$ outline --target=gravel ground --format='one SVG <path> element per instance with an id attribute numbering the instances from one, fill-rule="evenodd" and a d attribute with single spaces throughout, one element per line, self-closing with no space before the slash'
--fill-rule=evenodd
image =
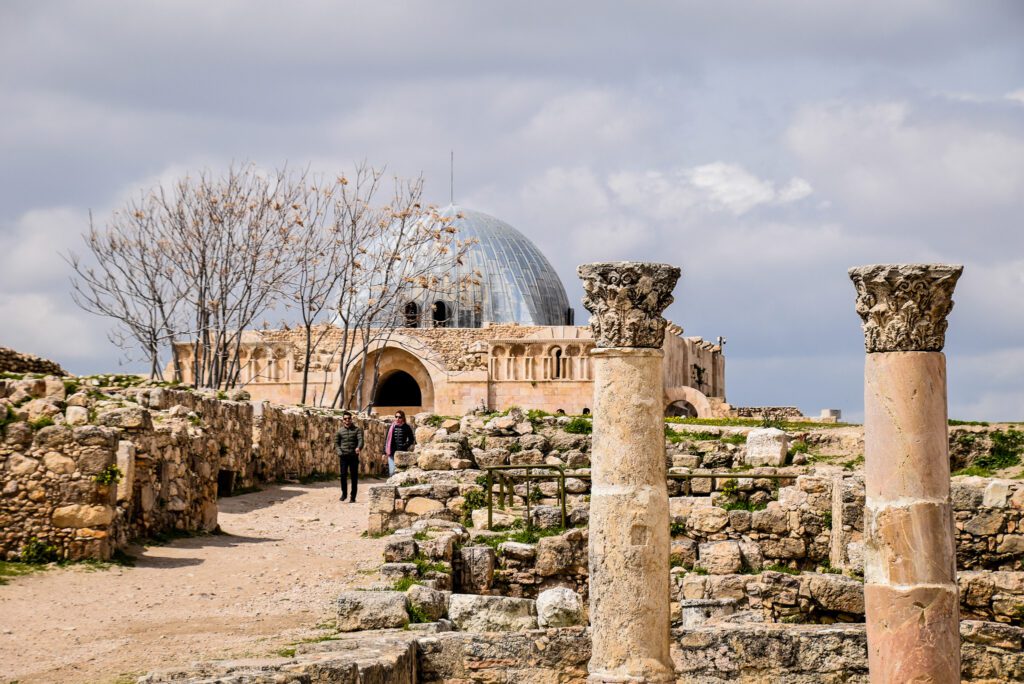
<path id="1" fill-rule="evenodd" d="M 84 564 L 17 577 L 0 587 L 0 682 L 95 683 L 129 682 L 146 671 L 186 665 L 201 659 L 268 655 L 304 639 L 324 634 L 333 622 L 332 601 L 342 588 L 371 585 L 382 560 L 383 540 L 360 537 L 367 520 L 365 485 L 356 504 L 340 503 L 337 483 L 274 486 L 259 492 L 220 500 L 220 525 L 225 534 L 176 540 L 166 545 L 129 548 L 136 565 L 92 568 Z"/>

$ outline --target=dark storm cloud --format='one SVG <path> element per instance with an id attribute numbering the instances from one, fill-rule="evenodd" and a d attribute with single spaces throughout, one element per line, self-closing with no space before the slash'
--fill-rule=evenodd
<path id="1" fill-rule="evenodd" d="M 433 201 L 447 201 L 448 150 L 456 149 L 456 199 L 503 217 L 539 243 L 578 302 L 575 264 L 595 258 L 653 258 L 683 265 L 684 277 L 671 315 L 692 334 L 728 336 L 730 400 L 740 404 L 794 403 L 809 411 L 835 405 L 859 413 L 861 344 L 846 267 L 891 259 L 966 262 L 950 330 L 952 411 L 963 417 L 1020 418 L 1024 411 L 1024 231 L 1024 53 L 1020 46 L 1024 7 L 1019 2 L 967 3 L 927 0 L 892 2 L 691 2 L 439 3 L 239 2 L 9 2 L 0 7 L 0 309 L 2 342 L 52 356 L 81 371 L 113 367 L 119 354 L 104 341 L 105 323 L 77 311 L 66 294 L 67 269 L 55 251 L 75 244 L 91 207 L 100 221 L 132 192 L 198 167 L 218 168 L 244 158 L 271 167 L 286 163 L 333 172 L 365 157 L 403 175 L 425 174 Z"/>

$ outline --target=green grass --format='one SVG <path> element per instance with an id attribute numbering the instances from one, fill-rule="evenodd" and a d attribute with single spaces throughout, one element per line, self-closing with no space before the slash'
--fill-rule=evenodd
<path id="1" fill-rule="evenodd" d="M 746 436 L 741 434 L 734 434 L 732 435 L 723 435 L 720 439 L 723 443 L 737 445 L 741 445 L 746 443 Z"/>
<path id="2" fill-rule="evenodd" d="M 720 507 L 727 511 L 739 510 L 752 511 L 750 512 L 767 509 L 767 502 L 764 503 L 754 504 L 746 500 L 738 500 L 719 505 Z"/>
<path id="3" fill-rule="evenodd" d="M 419 606 L 415 605 L 410 602 L 408 606 L 408 611 L 411 623 L 418 624 L 428 623 L 432 620 L 422 610 Z"/>
<path id="4" fill-rule="evenodd" d="M 414 585 L 421 584 L 421 581 L 413 577 L 404 577 L 395 581 L 393 587 L 394 590 L 404 592 Z"/>
<path id="5" fill-rule="evenodd" d="M 561 528 L 539 529 L 534 528 L 529 530 L 523 528 L 518 529 L 511 529 L 501 530 L 502 534 L 478 539 L 477 538 L 476 543 L 486 545 L 497 550 L 500 544 L 508 541 L 526 544 L 536 544 L 542 538 L 560 535 L 567 530 Z"/>
<path id="6" fill-rule="evenodd" d="M 794 569 L 784 565 L 774 564 L 770 565 L 764 566 L 763 570 L 777 572 L 792 575 L 797 575 L 801 574 L 801 570 Z"/>
<path id="7" fill-rule="evenodd" d="M 967 476 L 986 477 L 990 477 L 993 475 L 993 471 L 989 469 L 974 465 L 972 466 L 966 467 L 953 472 L 952 476 Z"/>
<path id="8" fill-rule="evenodd" d="M 50 416 L 41 416 L 34 421 L 30 421 L 29 424 L 33 430 L 40 430 L 47 427 L 54 425 L 54 419 Z"/>
<path id="9" fill-rule="evenodd" d="M 296 648 L 292 647 L 284 648 L 277 651 L 276 655 L 283 658 L 293 658 L 296 654 Z"/>
<path id="10" fill-rule="evenodd" d="M 967 421 L 963 420 L 949 419 L 947 424 L 950 426 L 988 426 L 991 424 L 986 421 Z"/>
<path id="11" fill-rule="evenodd" d="M 665 421 L 678 424 L 729 427 L 762 427 L 763 423 L 762 419 L 734 418 L 693 418 L 669 417 Z M 853 426 L 853 423 L 826 423 L 810 421 L 782 421 L 782 430 L 799 430 L 828 429 Z"/>
<path id="12" fill-rule="evenodd" d="M 446 563 L 432 561 L 424 556 L 420 555 L 411 560 L 416 565 L 419 575 L 423 576 L 430 572 L 434 572 L 447 573 L 451 572 L 451 567 Z"/>
<path id="13" fill-rule="evenodd" d="M 592 434 L 592 424 L 590 420 L 582 417 L 574 417 L 563 428 L 565 432 L 572 434 Z"/>
<path id="14" fill-rule="evenodd" d="M 0 416 L 0 436 L 6 436 L 6 427 L 10 424 L 16 422 L 18 419 L 16 414 L 10 406 L 7 406 L 4 414 Z"/>
<path id="15" fill-rule="evenodd" d="M 4 585 L 14 578 L 24 576 L 32 573 L 46 570 L 48 566 L 40 564 L 33 564 L 17 562 L 0 561 L 0 585 Z"/>

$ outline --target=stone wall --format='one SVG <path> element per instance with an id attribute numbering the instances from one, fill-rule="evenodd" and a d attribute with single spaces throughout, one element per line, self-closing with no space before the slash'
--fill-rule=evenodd
<path id="1" fill-rule="evenodd" d="M 263 404 L 259 426 L 256 453 L 260 479 L 264 481 L 305 478 L 318 475 L 339 474 L 339 463 L 335 452 L 333 438 L 342 425 L 340 413 L 297 407 L 286 407 Z M 381 456 L 387 431 L 387 423 L 372 419 L 356 419 L 364 432 L 364 447 L 360 461 L 360 474 L 376 476 L 387 472 L 386 465 Z"/>
<path id="2" fill-rule="evenodd" d="M 0 444 L 0 558 L 16 559 L 33 539 L 62 558 L 107 558 L 132 538 L 157 536 L 169 532 L 202 532 L 217 529 L 217 496 L 264 482 L 339 472 L 331 438 L 341 418 L 264 405 L 254 405 L 237 394 L 235 402 L 209 394 L 152 386 L 108 387 L 98 378 L 82 379 L 81 390 L 67 397 L 64 382 L 56 377 L 0 381 L 0 417 L 4 432 Z M 378 473 L 386 426 L 378 421 L 363 421 L 367 439 L 363 473 Z M 115 465 L 121 481 L 104 485 L 95 479 Z M 256 408 L 264 414 L 262 421 L 256 421 Z M 260 450 L 260 427 L 266 432 Z"/>
<path id="3" fill-rule="evenodd" d="M 562 684 L 585 684 L 592 643 L 587 629 L 575 627 L 517 632 L 457 632 L 421 633 L 434 625 L 409 625 L 417 631 L 390 630 L 363 632 L 326 642 L 298 645 L 294 657 L 198 664 L 190 669 L 148 675 L 138 680 L 146 684 L 228 684 L 234 682 L 332 681 L 410 684 L 488 684 L 515 682 L 548 682 Z M 867 684 L 867 646 L 864 625 L 714 625 L 673 631 L 671 654 L 677 681 L 698 684 Z M 962 681 L 966 684 L 1024 681 L 1024 629 L 994 623 L 967 621 L 961 623 Z"/>
<path id="4" fill-rule="evenodd" d="M 0 495 L 0 560 L 16 560 L 24 548 L 35 540 L 40 544 L 53 547 L 58 557 L 71 559 L 108 558 L 114 549 L 113 538 L 117 536 L 115 508 L 116 488 L 100 484 L 93 479 L 116 462 L 119 430 L 103 427 L 54 425 L 35 430 L 26 420 L 6 424 L 0 443 L 0 470 L 4 486 Z"/>
<path id="5" fill-rule="evenodd" d="M 9 348 L 0 346 L 0 373 L 29 374 L 37 374 L 63 376 L 67 374 L 58 363 L 29 354 L 21 353 Z"/>

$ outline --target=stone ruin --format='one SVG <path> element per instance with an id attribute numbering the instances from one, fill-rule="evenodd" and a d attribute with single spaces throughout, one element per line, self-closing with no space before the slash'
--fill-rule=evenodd
<path id="1" fill-rule="evenodd" d="M 395 456 L 400 471 L 386 483 L 370 487 L 369 529 L 389 536 L 377 590 L 345 592 L 337 600 L 337 639 L 298 646 L 293 657 L 214 663 L 145 676 L 140 682 L 645 682 L 999 682 L 1024 680 L 1024 481 L 950 476 L 951 467 L 969 466 L 1003 427 L 947 428 L 943 333 L 958 269 L 931 266 L 869 267 L 852 271 L 866 344 L 866 427 L 770 430 L 663 423 L 657 401 L 659 329 L 678 272 L 670 267 L 621 263 L 581 268 L 596 328 L 594 419 L 521 414 L 469 415 L 458 419 L 418 416 L 417 451 Z M 501 465 L 523 473 L 527 466 L 552 466 L 565 471 L 566 518 L 563 525 L 558 484 L 515 482 L 487 526 L 485 467 Z M 261 432 L 264 446 L 301 432 L 302 414 L 294 425 Z M 276 466 L 259 463 L 261 447 L 250 464 L 235 464 L 242 481 Z M 807 449 L 837 457 L 824 464 L 807 459 Z M 26 456 L 46 464 L 45 444 Z"/>
<path id="2" fill-rule="evenodd" d="M 157 386 L 135 386 L 139 378 L 119 376 L 64 378 L 48 376 L 0 379 L 0 462 L 4 478 L 0 501 L 0 560 L 17 560 L 27 547 L 45 550 L 51 559 L 108 559 L 131 540 L 173 533 L 208 532 L 217 528 L 217 498 L 261 483 L 336 474 L 339 468 L 331 441 L 341 419 L 335 413 L 252 403 L 242 392 L 228 397 Z M 386 426 L 377 420 L 362 419 L 369 448 L 380 450 Z M 379 465 L 368 460 L 363 466 L 365 474 L 376 474 Z"/>

